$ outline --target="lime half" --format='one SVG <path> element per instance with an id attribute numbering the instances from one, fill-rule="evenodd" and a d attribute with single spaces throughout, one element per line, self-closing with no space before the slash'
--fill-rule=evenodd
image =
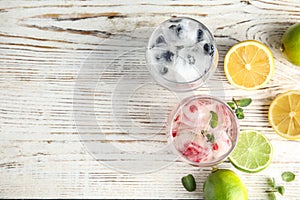
<path id="1" fill-rule="evenodd" d="M 273 151 L 272 145 L 269 141 L 261 132 L 254 130 L 246 130 L 240 132 L 239 139 L 237 145 L 232 153 L 229 158 L 232 164 L 238 169 L 245 172 L 252 173 L 261 171 L 269 166 L 272 161 Z"/>

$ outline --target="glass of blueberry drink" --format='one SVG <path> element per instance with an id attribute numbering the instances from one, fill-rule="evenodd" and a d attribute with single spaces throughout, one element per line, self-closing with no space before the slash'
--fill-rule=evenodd
<path id="1" fill-rule="evenodd" d="M 205 83 L 205 82 L 214 72 L 218 62 L 218 54 L 214 38 L 213 36 L 206 26 L 194 19 L 185 17 L 174 17 L 162 23 L 155 29 L 150 37 L 147 48 L 146 53 L 147 66 L 154 79 L 161 85 L 173 91 L 188 91 L 196 89 Z"/>

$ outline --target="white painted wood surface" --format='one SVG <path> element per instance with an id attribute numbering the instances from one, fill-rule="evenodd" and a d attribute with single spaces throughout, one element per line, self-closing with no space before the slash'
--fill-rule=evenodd
<path id="1" fill-rule="evenodd" d="M 268 199 L 265 192 L 268 188 L 266 178 L 270 176 L 276 176 L 278 184 L 286 185 L 286 195 L 277 199 L 300 199 L 300 143 L 296 141 L 288 141 L 281 138 L 274 133 L 267 120 L 268 107 L 277 94 L 293 89 L 300 89 L 300 69 L 287 62 L 279 51 L 280 39 L 285 30 L 292 24 L 300 21 L 300 2 L 296 0 L 273 1 L 269 0 L 248 1 L 228 0 L 202 1 L 147 1 L 45 0 L 1 0 L 0 5 L 0 121 L 0 198 L 54 197 L 58 198 L 203 198 L 202 188 L 205 178 L 209 173 L 209 168 L 199 169 L 179 161 L 165 160 L 163 155 L 170 156 L 169 152 L 161 152 L 162 156 L 154 161 L 162 168 L 153 168 L 151 172 L 140 174 L 120 172 L 124 163 L 129 166 L 141 163 L 135 157 L 129 158 L 128 152 L 144 148 L 147 155 L 166 145 L 163 129 L 167 114 L 177 101 L 176 96 L 152 82 L 145 66 L 143 51 L 151 30 L 163 21 L 173 16 L 187 16 L 192 17 L 206 24 L 215 35 L 220 55 L 218 69 L 207 85 L 191 94 L 211 94 L 229 101 L 233 97 L 252 97 L 254 101 L 245 111 L 246 118 L 240 122 L 241 128 L 261 130 L 271 141 L 274 146 L 274 160 L 269 168 L 257 174 L 249 174 L 237 171 L 227 160 L 219 168 L 230 168 L 238 173 L 247 186 L 249 193 L 249 199 Z M 228 84 L 222 68 L 223 60 L 227 50 L 235 43 L 247 39 L 255 39 L 268 45 L 274 53 L 276 69 L 271 82 L 263 89 L 251 92 L 242 91 Z M 114 145 L 123 151 L 123 160 L 118 160 L 120 152 L 106 152 L 107 158 L 101 157 L 100 162 L 96 154 L 108 150 L 90 149 L 89 143 Z M 181 185 L 181 177 L 189 173 L 195 174 L 198 186 L 197 191 L 193 193 L 186 192 Z M 296 174 L 296 181 L 289 183 L 283 183 L 280 178 L 280 174 L 288 169 Z M 90 122 L 84 118 L 94 116 L 99 127 L 90 127 Z M 150 132 L 154 137 L 146 138 Z M 136 86 L 142 87 L 136 90 Z"/>

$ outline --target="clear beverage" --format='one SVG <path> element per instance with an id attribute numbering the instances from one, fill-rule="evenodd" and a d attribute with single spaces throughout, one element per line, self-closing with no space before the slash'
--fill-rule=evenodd
<path id="1" fill-rule="evenodd" d="M 217 66 L 218 56 L 216 45 L 213 36 L 206 26 L 194 19 L 182 17 L 184 18 L 172 18 L 164 22 L 154 30 L 149 40 L 146 53 L 147 65 L 152 75 L 157 82 L 170 89 L 176 91 L 185 91 L 192 90 L 201 86 L 212 74 Z"/>
<path id="2" fill-rule="evenodd" d="M 239 125 L 234 113 L 227 104 L 214 97 L 204 96 L 199 96 L 199 95 L 184 99 L 171 113 L 168 120 L 167 131 L 168 140 L 174 151 L 186 161 L 191 164 L 199 166 L 212 166 L 221 162 L 227 158 L 234 148 L 237 142 L 237 138 L 239 131 Z"/>

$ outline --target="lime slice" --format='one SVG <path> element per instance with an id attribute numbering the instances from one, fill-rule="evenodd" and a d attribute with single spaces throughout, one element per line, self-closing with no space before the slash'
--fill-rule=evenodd
<path id="1" fill-rule="evenodd" d="M 232 153 L 229 158 L 232 164 L 238 169 L 245 172 L 252 173 L 261 171 L 269 166 L 272 161 L 273 151 L 272 145 L 269 141 L 261 132 L 254 130 L 246 130 L 240 132 L 239 139 L 237 145 Z"/>

